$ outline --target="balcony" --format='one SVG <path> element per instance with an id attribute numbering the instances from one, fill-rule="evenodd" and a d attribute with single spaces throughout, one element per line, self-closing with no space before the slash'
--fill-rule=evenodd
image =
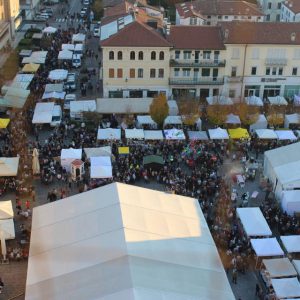
<path id="1" fill-rule="evenodd" d="M 287 59 L 283 58 L 266 58 L 265 61 L 265 65 L 268 66 L 283 66 L 287 65 Z"/>
<path id="2" fill-rule="evenodd" d="M 204 59 L 198 60 L 189 59 L 183 60 L 171 59 L 170 62 L 170 66 L 173 67 L 225 67 L 226 63 L 226 60 L 202 60 Z"/>
<path id="3" fill-rule="evenodd" d="M 169 80 L 169 84 L 172 85 L 220 85 L 224 84 L 224 78 L 222 77 L 210 77 L 192 78 L 187 77 L 185 78 L 180 78 L 174 77 L 176 78 L 170 78 Z"/>

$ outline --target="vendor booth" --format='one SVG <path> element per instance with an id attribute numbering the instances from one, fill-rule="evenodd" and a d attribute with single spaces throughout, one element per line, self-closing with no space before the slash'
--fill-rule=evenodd
<path id="1" fill-rule="evenodd" d="M 45 64 L 46 58 L 48 54 L 48 51 L 33 51 L 29 57 L 24 57 L 22 60 L 22 64 L 32 63 L 39 64 Z"/>
<path id="2" fill-rule="evenodd" d="M 45 99 L 64 99 L 66 94 L 66 92 L 44 92 L 43 96 L 42 97 L 43 101 Z"/>
<path id="3" fill-rule="evenodd" d="M 161 169 L 164 165 L 164 161 L 162 156 L 156 155 L 148 155 L 143 157 L 143 166 L 147 168 L 156 169 Z"/>
<path id="4" fill-rule="evenodd" d="M 298 113 L 293 113 L 295 114 L 286 114 L 284 118 L 284 127 L 289 129 L 290 127 L 294 127 L 300 124 L 300 118 Z"/>
<path id="5" fill-rule="evenodd" d="M 233 129 L 228 129 L 228 132 L 231 139 L 249 139 L 250 137 L 249 133 L 248 133 L 247 129 L 243 128 L 237 128 Z"/>
<path id="6" fill-rule="evenodd" d="M 58 60 L 72 60 L 73 56 L 73 52 L 68 50 L 63 50 L 59 52 L 58 56 Z"/>
<path id="7" fill-rule="evenodd" d="M 266 273 L 269 278 L 280 278 L 297 276 L 297 273 L 293 265 L 288 258 L 275 258 L 271 259 L 263 259 L 263 265 L 264 265 L 266 269 Z"/>
<path id="8" fill-rule="evenodd" d="M 80 43 L 84 43 L 86 38 L 86 35 L 81 33 L 76 33 L 78 34 L 73 34 L 72 37 L 72 42 L 73 44 Z"/>
<path id="9" fill-rule="evenodd" d="M 161 130 L 144 130 L 144 136 L 145 140 L 163 140 L 164 138 L 163 134 Z"/>
<path id="10" fill-rule="evenodd" d="M 95 112 L 96 110 L 96 101 L 94 100 L 83 100 L 81 101 L 71 101 L 70 104 L 70 117 L 73 119 L 77 120 L 81 120 L 83 117 L 83 112 Z"/>
<path id="11" fill-rule="evenodd" d="M 71 171 L 71 162 L 77 159 L 81 160 L 82 156 L 82 149 L 76 149 L 70 148 L 68 149 L 62 149 L 61 152 L 61 158 L 60 156 L 61 162 L 61 166 L 66 169 L 67 173 Z"/>
<path id="12" fill-rule="evenodd" d="M 275 130 L 275 132 L 277 136 L 278 140 L 291 140 L 289 141 L 297 140 L 297 138 L 293 132 L 292 130 Z"/>
<path id="13" fill-rule="evenodd" d="M 73 44 L 62 44 L 61 49 L 62 51 L 66 50 L 70 51 L 74 51 L 75 47 L 75 45 Z"/>
<path id="14" fill-rule="evenodd" d="M 278 137 L 277 136 L 274 130 L 268 129 L 256 129 L 255 132 L 256 133 L 258 138 L 261 139 L 276 139 L 276 141 Z"/>
<path id="15" fill-rule="evenodd" d="M 55 84 L 46 84 L 44 92 L 46 93 L 57 92 L 63 92 L 63 83 L 57 83 Z"/>
<path id="16" fill-rule="evenodd" d="M 139 129 L 133 128 L 135 129 L 125 129 L 125 138 L 128 139 L 144 139 L 144 131 L 143 129 Z"/>
<path id="17" fill-rule="evenodd" d="M 12 201 L 10 200 L 6 201 L 0 201 L 0 220 L 13 218 L 14 217 L 14 213 L 12 205 Z"/>
<path id="18" fill-rule="evenodd" d="M 112 176 L 112 169 L 111 158 L 107 156 L 101 156 L 97 157 L 92 157 L 90 158 L 91 164 L 91 172 L 90 177 L 93 178 L 111 178 Z"/>
<path id="19" fill-rule="evenodd" d="M 211 97 L 207 97 L 206 100 L 207 101 L 209 105 L 233 105 L 233 103 L 232 99 L 224 96 L 213 96 Z"/>
<path id="20" fill-rule="evenodd" d="M 181 116 L 167 116 L 165 120 L 164 121 L 164 126 L 171 125 L 182 125 L 183 123 L 182 124 L 182 120 Z"/>
<path id="21" fill-rule="evenodd" d="M 225 124 L 226 122 L 226 124 L 239 125 L 241 124 L 241 121 L 238 115 L 232 114 L 228 114 L 227 117 Z"/>
<path id="22" fill-rule="evenodd" d="M 286 249 L 287 253 L 300 253 L 300 235 L 291 235 L 287 236 L 280 236 L 280 238 L 285 249 Z"/>
<path id="23" fill-rule="evenodd" d="M 268 100 L 271 106 L 272 105 L 284 106 L 288 105 L 288 103 L 284 97 L 280 96 L 277 96 L 273 97 L 268 97 Z"/>
<path id="24" fill-rule="evenodd" d="M 68 74 L 68 70 L 60 69 L 54 69 L 56 70 L 51 70 L 49 73 L 48 77 L 50 80 L 57 81 L 62 81 L 67 79 Z"/>
<path id="25" fill-rule="evenodd" d="M 99 140 L 120 140 L 121 138 L 121 129 L 117 128 L 106 128 L 104 129 L 100 128 L 98 129 L 97 138 Z"/>
<path id="26" fill-rule="evenodd" d="M 155 123 L 151 117 L 152 116 L 145 115 L 147 116 L 137 116 L 137 127 L 139 128 L 143 128 L 144 125 L 150 126 L 151 128 L 155 129 L 157 128 L 157 124 Z"/>
<path id="27" fill-rule="evenodd" d="M 106 156 L 110 157 L 112 154 L 111 147 L 109 146 L 103 146 L 105 147 L 89 148 L 84 148 L 84 151 L 87 159 L 90 159 L 92 157 Z"/>
<path id="28" fill-rule="evenodd" d="M 56 28 L 49 26 L 45 28 L 41 31 L 45 34 L 53 34 L 57 32 L 57 28 Z"/>
<path id="29" fill-rule="evenodd" d="M 0 129 L 3 129 L 7 128 L 8 124 L 10 123 L 10 119 L 6 118 L 0 118 Z"/>
<path id="30" fill-rule="evenodd" d="M 27 64 L 26 63 L 22 69 L 22 72 L 25 73 L 36 73 L 38 70 L 40 66 L 40 64 L 30 63 Z"/>
<path id="31" fill-rule="evenodd" d="M 19 161 L 19 157 L 0 157 L 0 177 L 5 177 L 16 176 L 18 172 Z"/>
<path id="32" fill-rule="evenodd" d="M 280 256 L 284 256 L 284 252 L 280 246 L 276 238 L 261 238 L 259 239 L 251 239 L 250 242 L 255 253 L 257 257 L 267 257 Z"/>
<path id="33" fill-rule="evenodd" d="M 172 129 L 168 129 L 164 130 L 164 133 L 166 140 L 185 140 L 185 135 L 183 131 L 184 130 L 174 128 Z"/>
<path id="34" fill-rule="evenodd" d="M 223 129 L 218 127 L 219 128 L 214 129 L 210 129 L 208 130 L 209 136 L 211 140 L 225 140 L 229 139 L 229 134 L 228 136 L 227 130 Z"/>
<path id="35" fill-rule="evenodd" d="M 252 132 L 257 129 L 267 129 L 268 125 L 268 122 L 264 114 L 260 114 L 258 117 L 258 118 L 255 123 L 250 125 L 249 130 L 250 128 L 250 132 Z"/>
<path id="36" fill-rule="evenodd" d="M 293 277 L 295 278 L 290 278 L 272 279 L 271 282 L 272 285 L 277 299 L 297 298 L 299 298 L 300 296 L 300 284 L 297 278 Z"/>
<path id="37" fill-rule="evenodd" d="M 190 140 L 200 140 L 205 141 L 209 139 L 207 134 L 206 131 L 188 131 L 188 136 Z"/>
<path id="38" fill-rule="evenodd" d="M 0 100 L 0 107 L 8 107 L 22 109 L 30 93 L 30 91 L 22 88 L 10 87 L 4 87 L 6 88 L 6 92 L 2 99 L 1 97 Z"/>
<path id="39" fill-rule="evenodd" d="M 300 213 L 300 190 L 288 190 L 282 192 L 281 200 L 280 202 L 282 210 L 288 214 L 288 215 L 293 216 Z"/>
<path id="40" fill-rule="evenodd" d="M 55 103 L 53 102 L 49 102 L 45 103 L 37 103 L 35 108 L 33 117 L 32 122 L 34 124 L 50 124 L 52 120 Z"/>
<path id="41" fill-rule="evenodd" d="M 258 106 L 262 107 L 264 105 L 262 99 L 259 97 L 252 95 L 254 96 L 246 97 L 245 99 L 245 103 L 246 101 L 247 105 L 254 106 Z"/>

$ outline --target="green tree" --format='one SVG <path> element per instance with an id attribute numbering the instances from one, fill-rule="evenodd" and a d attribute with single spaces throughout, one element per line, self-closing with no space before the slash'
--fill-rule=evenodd
<path id="1" fill-rule="evenodd" d="M 92 10 L 94 13 L 94 20 L 97 21 L 101 20 L 101 19 L 103 15 L 103 8 L 102 1 L 100 0 L 95 0 L 92 6 Z"/>
<path id="2" fill-rule="evenodd" d="M 180 114 L 182 117 L 183 123 L 186 125 L 193 125 L 196 123 L 200 116 L 200 105 L 199 101 L 195 100 L 181 100 L 179 103 L 179 110 Z"/>
<path id="3" fill-rule="evenodd" d="M 162 93 L 157 96 L 158 97 L 153 98 L 153 100 L 150 106 L 150 114 L 153 120 L 157 123 L 158 127 L 159 128 L 163 128 L 164 121 L 168 115 L 169 113 L 169 108 L 166 96 Z"/>

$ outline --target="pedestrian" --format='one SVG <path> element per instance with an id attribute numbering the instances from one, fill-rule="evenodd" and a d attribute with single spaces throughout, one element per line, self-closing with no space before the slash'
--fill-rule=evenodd
<path id="1" fill-rule="evenodd" d="M 20 211 L 22 211 L 22 204 L 21 200 L 17 198 L 16 201 L 16 209 L 18 210 L 17 214 L 20 214 Z"/>
<path id="2" fill-rule="evenodd" d="M 233 268 L 232 273 L 232 282 L 235 284 L 237 284 L 237 269 L 235 268 Z"/>
<path id="3" fill-rule="evenodd" d="M 1 276 L 0 279 L 0 292 L 1 294 L 4 286 L 4 281 L 3 283 Z"/>
<path id="4" fill-rule="evenodd" d="M 36 192 L 35 193 L 35 189 L 33 186 L 31 193 L 32 201 L 35 202 Z"/>
<path id="5" fill-rule="evenodd" d="M 28 200 L 27 199 L 25 203 L 26 209 L 30 209 L 30 201 Z"/>

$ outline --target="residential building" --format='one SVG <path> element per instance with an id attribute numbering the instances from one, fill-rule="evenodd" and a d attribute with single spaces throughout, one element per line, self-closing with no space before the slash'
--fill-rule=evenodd
<path id="1" fill-rule="evenodd" d="M 100 43 L 102 48 L 103 62 L 102 70 L 103 82 L 103 96 L 117 98 L 128 97 L 132 98 L 151 97 L 161 92 L 165 93 L 169 97 L 169 74 L 170 52 L 171 44 L 165 39 L 163 35 L 153 28 L 145 24 L 135 21 Z"/>
<path id="2" fill-rule="evenodd" d="M 283 0 L 258 0 L 259 6 L 260 6 L 263 13 L 264 13 L 265 17 L 264 21 L 271 22 L 279 22 L 281 18 L 281 6 L 283 2 Z"/>
<path id="3" fill-rule="evenodd" d="M 299 0 L 297 1 L 288 0 L 283 2 L 281 8 L 281 21 L 284 22 L 300 22 L 300 2 Z"/>
<path id="4" fill-rule="evenodd" d="M 194 1 L 176 4 L 176 25 L 215 25 L 219 22 L 229 22 L 234 20 L 243 21 L 248 21 L 259 22 L 263 21 L 264 17 L 263 13 L 259 9 L 256 5 L 245 1 L 237 0 L 197 0 Z"/>

